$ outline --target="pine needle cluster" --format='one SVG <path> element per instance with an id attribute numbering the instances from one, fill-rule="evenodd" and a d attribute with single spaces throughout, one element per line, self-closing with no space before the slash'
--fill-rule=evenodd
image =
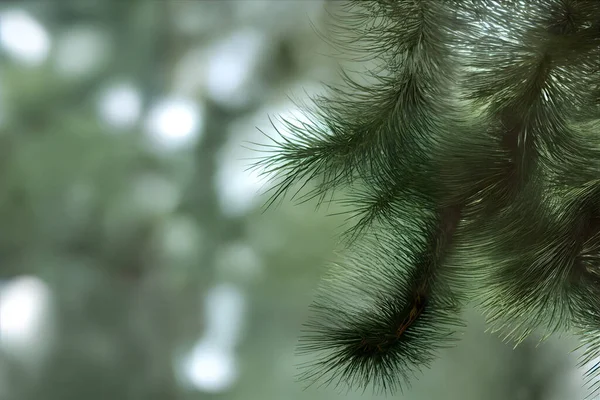
<path id="1" fill-rule="evenodd" d="M 592 383 L 600 371 L 600 331 L 600 71 L 600 0 L 350 0 L 336 16 L 334 45 L 371 66 L 361 81 L 342 71 L 340 85 L 328 85 L 326 94 L 313 97 L 311 106 L 301 105 L 307 122 L 284 120 L 269 144 L 259 149 L 265 153 L 255 166 L 274 180 L 268 206 L 292 192 L 292 198 L 321 203 L 335 201 L 346 207 L 350 226 L 342 235 L 348 240 L 344 261 L 333 266 L 317 297 L 298 350 L 311 357 L 300 375 L 309 382 L 388 392 L 406 389 L 414 375 L 435 360 L 438 350 L 453 344 L 462 326 L 461 309 L 471 301 L 486 315 L 491 328 L 517 344 L 537 329 L 551 334 L 566 330 L 579 334 L 586 349 L 581 363 L 593 365 L 589 371 L 593 392 L 600 389 Z"/>

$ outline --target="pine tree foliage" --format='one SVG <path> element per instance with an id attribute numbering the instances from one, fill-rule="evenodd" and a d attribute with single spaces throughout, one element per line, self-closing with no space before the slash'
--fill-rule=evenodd
<path id="1" fill-rule="evenodd" d="M 334 265 L 317 296 L 299 350 L 310 358 L 300 376 L 310 382 L 392 392 L 409 386 L 411 377 L 435 360 L 438 350 L 453 343 L 461 326 L 461 308 L 471 300 L 485 313 L 491 328 L 517 344 L 538 329 L 550 334 L 567 330 L 579 334 L 586 348 L 581 363 L 592 364 L 589 374 L 593 392 L 600 390 L 594 383 L 600 367 L 600 291 L 600 0 L 373 0 L 350 0 L 337 16 L 335 47 L 368 63 L 370 69 L 357 79 L 342 71 L 342 85 L 328 85 L 326 95 L 314 96 L 312 106 L 301 105 L 308 122 L 285 120 L 270 144 L 259 149 L 266 152 L 255 166 L 274 180 L 269 206 L 291 191 L 301 200 L 334 201 L 345 207 L 352 226 L 344 233 L 349 239 L 344 263 Z"/>
<path id="2" fill-rule="evenodd" d="M 401 389 L 410 382 L 411 366 L 422 368 L 435 359 L 435 351 L 451 344 L 457 337 L 453 334 L 463 326 L 459 317 L 460 303 L 450 290 L 442 267 L 445 251 L 459 216 L 453 209 L 442 216 L 422 209 L 418 203 L 403 203 L 405 210 L 412 210 L 412 218 L 402 227 L 380 225 L 378 231 L 367 234 L 345 257 L 345 261 L 335 266 L 329 273 L 328 285 L 323 286 L 314 307 L 314 317 L 307 325 L 307 334 L 300 340 L 299 353 L 310 355 L 317 351 L 321 356 L 303 366 L 302 378 L 317 383 L 345 383 L 347 387 L 365 389 L 371 381 L 378 391 L 393 391 Z M 439 230 L 443 220 L 446 231 Z M 338 280 L 338 274 L 343 274 L 346 279 Z"/>

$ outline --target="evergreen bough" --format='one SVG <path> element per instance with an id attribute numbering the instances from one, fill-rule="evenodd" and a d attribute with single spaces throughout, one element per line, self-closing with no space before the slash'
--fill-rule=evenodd
<path id="1" fill-rule="evenodd" d="M 298 350 L 311 356 L 303 368 L 302 377 L 313 383 L 343 385 L 350 388 L 392 392 L 406 388 L 413 375 L 436 359 L 436 350 L 453 344 L 462 326 L 461 309 L 472 301 L 484 312 L 492 329 L 517 345 L 535 330 L 553 333 L 567 330 L 580 335 L 584 348 L 582 364 L 593 363 L 588 375 L 592 394 L 600 390 L 596 383 L 600 365 L 600 0 L 349 0 L 337 15 L 335 46 L 368 62 L 369 68 L 360 79 L 342 71 L 342 85 L 328 85 L 326 95 L 312 96 L 312 105 L 298 104 L 308 121 L 284 120 L 272 142 L 259 150 L 267 152 L 254 166 L 274 180 L 269 206 L 292 190 L 300 201 L 337 202 L 346 207 L 351 226 L 344 234 L 348 248 L 343 261 L 333 266 L 317 297 Z"/>

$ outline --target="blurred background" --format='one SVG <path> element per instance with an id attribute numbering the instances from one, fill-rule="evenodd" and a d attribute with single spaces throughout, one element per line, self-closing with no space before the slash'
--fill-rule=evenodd
<path id="1" fill-rule="evenodd" d="M 294 205 L 289 201 L 262 214 L 264 182 L 255 172 L 245 170 L 255 155 L 243 146 L 248 141 L 265 141 L 258 128 L 272 134 L 269 116 L 298 114 L 289 97 L 299 98 L 319 90 L 321 81 L 335 83 L 338 60 L 313 27 L 328 35 L 329 11 L 339 2 L 320 0 L 37 0 L 0 3 L 0 400 L 171 400 L 214 399 L 259 400 L 376 398 L 369 393 L 343 393 L 331 388 L 308 388 L 295 381 L 297 362 L 294 350 L 315 289 L 327 263 L 333 259 L 340 219 L 325 217 L 327 210 L 315 211 L 314 204 Z M 443 353 L 439 361 L 416 380 L 411 390 L 387 398 L 408 399 L 525 399 L 581 399 L 582 373 L 576 369 L 576 357 L 568 353 L 576 344 L 571 338 L 554 339 L 536 348 L 535 337 L 516 350 L 485 330 L 481 315 L 467 310 L 469 326 L 460 345 Z"/>

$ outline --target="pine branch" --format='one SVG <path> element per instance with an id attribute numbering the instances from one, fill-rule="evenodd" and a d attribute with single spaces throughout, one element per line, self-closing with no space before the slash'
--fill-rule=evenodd
<path id="1" fill-rule="evenodd" d="M 522 30 L 522 40 L 488 37 L 475 42 L 467 64 L 474 73 L 465 83 L 469 98 L 489 104 L 489 115 L 500 123 L 495 126 L 504 158 L 496 163 L 499 167 L 490 170 L 489 177 L 496 176 L 502 180 L 481 189 L 482 196 L 469 204 L 480 210 L 491 201 L 493 215 L 487 214 L 487 227 L 467 234 L 462 250 L 471 254 L 459 262 L 472 271 L 479 268 L 481 273 L 472 272 L 477 288 L 484 292 L 477 294 L 493 330 L 503 330 L 506 337 L 520 343 L 534 328 L 543 327 L 550 333 L 570 325 L 572 305 L 564 286 L 573 268 L 576 245 L 569 230 L 577 219 L 577 214 L 565 220 L 553 220 L 547 209 L 540 206 L 556 187 L 578 187 L 598 175 L 599 149 L 570 126 L 567 119 L 577 111 L 576 104 L 584 104 L 585 92 L 576 80 L 577 60 L 572 60 L 565 46 L 569 42 L 557 36 L 556 29 L 563 20 L 553 22 L 546 15 L 554 4 L 555 17 L 561 3 L 546 1 L 527 8 L 520 15 L 531 14 Z M 474 255 L 484 255 L 484 267 Z M 478 212 L 471 212 L 478 219 L 483 215 Z M 486 185 L 491 181 L 479 180 Z M 470 213 L 468 206 L 465 215 Z"/>
<path id="2" fill-rule="evenodd" d="M 332 269 L 312 307 L 314 313 L 300 342 L 299 354 L 311 356 L 311 360 L 302 366 L 301 379 L 317 385 L 332 384 L 337 387 L 343 385 L 350 389 L 366 389 L 371 385 L 375 392 L 394 392 L 408 387 L 412 375 L 430 364 L 440 349 L 450 346 L 456 339 L 454 332 L 463 326 L 459 318 L 460 303 L 447 285 L 449 271 L 444 270 L 443 262 L 452 234 L 461 216 L 454 210 L 445 210 L 437 214 L 427 213 L 415 205 L 404 204 L 405 209 L 411 209 L 421 217 L 403 221 L 403 229 L 399 230 L 391 225 L 381 232 L 364 236 L 347 257 L 345 263 Z"/>
<path id="3" fill-rule="evenodd" d="M 428 153 L 441 129 L 447 129 L 450 116 L 458 114 L 451 101 L 439 101 L 451 78 L 452 60 L 444 45 L 452 27 L 440 28 L 440 21 L 449 20 L 450 11 L 441 1 L 398 1 L 391 6 L 385 2 L 349 2 L 354 18 L 365 26 L 354 33 L 364 40 L 363 44 L 386 68 L 368 75 L 374 83 L 363 85 L 342 71 L 342 86 L 327 85 L 328 95 L 313 97 L 313 107 L 305 109 L 307 117 L 312 123 L 299 126 L 291 121 L 284 121 L 285 128 L 291 133 L 291 139 L 279 131 L 279 138 L 273 139 L 267 150 L 275 149 L 276 154 L 267 156 L 254 165 L 268 175 L 280 177 L 267 204 L 271 204 L 299 183 L 303 188 L 306 180 L 320 181 L 316 189 L 308 197 L 320 197 L 323 193 L 359 179 L 367 180 L 374 175 L 387 178 L 389 186 L 408 185 L 414 182 L 419 168 L 428 157 Z M 355 38 L 350 34 L 346 43 L 353 43 Z M 380 38 L 377 43 L 372 42 L 375 37 Z"/>
<path id="4" fill-rule="evenodd" d="M 342 71 L 342 86 L 326 85 L 327 94 L 313 97 L 311 106 L 301 105 L 307 122 L 283 120 L 284 128 L 262 148 L 267 155 L 253 166 L 276 179 L 268 205 L 282 199 L 292 188 L 300 186 L 292 197 L 305 201 L 317 199 L 319 205 L 341 189 L 349 189 L 346 199 L 335 199 L 354 224 L 344 233 L 350 250 L 345 263 L 335 266 L 313 305 L 314 314 L 301 341 L 300 352 L 317 357 L 306 365 L 301 377 L 313 383 L 339 385 L 390 392 L 407 387 L 412 374 L 430 364 L 438 350 L 452 343 L 452 332 L 461 325 L 458 315 L 465 298 L 473 298 L 487 316 L 491 329 L 520 344 L 533 330 L 544 329 L 548 335 L 564 329 L 579 330 L 589 348 L 583 360 L 600 355 L 600 319 L 595 307 L 600 300 L 600 216 L 597 209 L 600 192 L 599 100 L 600 86 L 600 2 L 594 0 L 472 1 L 429 0 L 351 1 L 339 18 L 340 40 L 331 42 L 343 51 L 353 52 L 372 63 L 364 84 Z M 600 373 L 600 363 L 590 370 L 591 377 Z M 298 194 L 311 183 L 315 186 L 302 195 Z"/>

